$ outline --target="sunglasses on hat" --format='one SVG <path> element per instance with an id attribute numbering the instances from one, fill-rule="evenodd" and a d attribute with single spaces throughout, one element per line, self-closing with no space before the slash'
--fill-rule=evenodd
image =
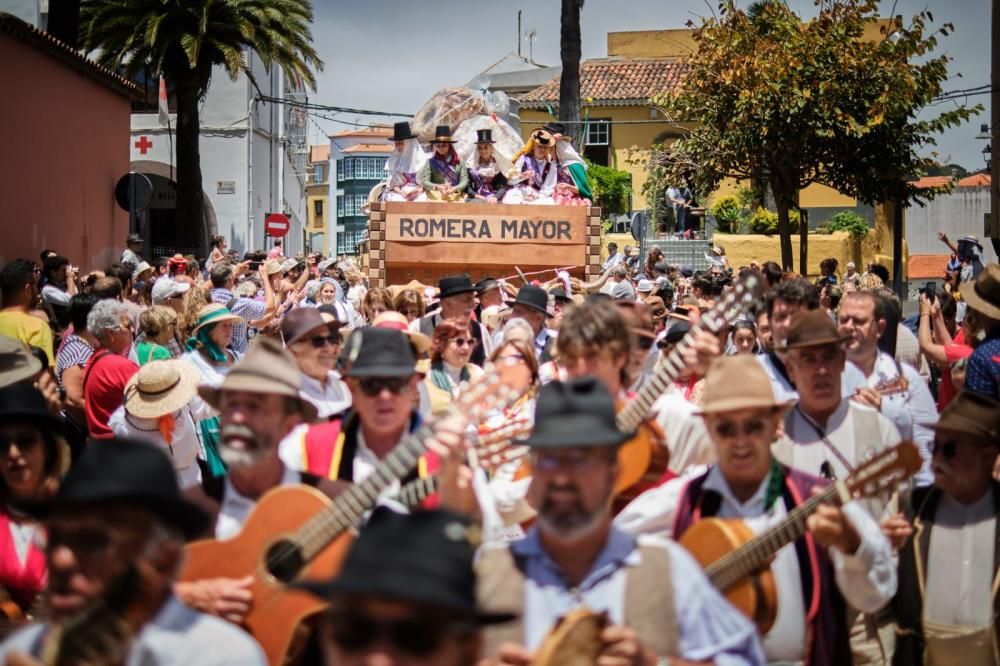
<path id="1" fill-rule="evenodd" d="M 390 645 L 400 652 L 416 657 L 427 657 L 438 650 L 448 634 L 467 635 L 474 631 L 473 624 L 449 623 L 442 618 L 428 617 L 425 613 L 415 617 L 392 620 L 378 620 L 355 610 L 346 610 L 329 614 L 330 626 L 330 637 L 342 649 L 347 652 L 363 652 L 377 645 Z"/>
<path id="2" fill-rule="evenodd" d="M 392 393 L 398 395 L 409 385 L 411 377 L 365 377 L 357 379 L 358 385 L 363 393 L 367 396 L 374 397 L 378 395 L 384 390 L 388 390 Z"/>

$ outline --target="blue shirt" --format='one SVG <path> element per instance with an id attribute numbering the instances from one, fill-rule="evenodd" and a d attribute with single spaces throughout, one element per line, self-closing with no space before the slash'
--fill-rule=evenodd
<path id="1" fill-rule="evenodd" d="M 976 347 L 969 359 L 966 368 L 965 389 L 986 395 L 994 399 L 1000 397 L 998 393 L 998 377 L 1000 377 L 1000 337 L 994 337 L 986 340 Z"/>
<path id="2" fill-rule="evenodd" d="M 544 551 L 537 528 L 532 528 L 525 538 L 510 545 L 511 552 L 521 565 L 526 579 L 523 622 L 525 647 L 534 651 L 545 635 L 561 616 L 582 604 L 595 611 L 607 611 L 613 624 L 624 625 L 626 568 L 639 564 L 641 556 L 634 536 L 612 527 L 606 544 L 579 586 L 570 589 L 557 564 Z M 729 666 L 765 663 L 755 626 L 727 602 L 708 580 L 700 567 L 686 551 L 674 542 L 643 538 L 643 545 L 656 545 L 666 549 L 670 557 L 671 581 L 663 581 L 663 593 L 671 593 L 678 620 L 679 658 L 696 661 L 713 660 L 716 666 Z"/>

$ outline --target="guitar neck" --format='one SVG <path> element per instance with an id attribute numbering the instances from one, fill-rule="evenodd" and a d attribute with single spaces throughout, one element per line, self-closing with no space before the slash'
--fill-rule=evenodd
<path id="1" fill-rule="evenodd" d="M 294 539 L 300 544 L 304 558 L 308 561 L 317 555 L 330 543 L 359 520 L 364 514 L 375 506 L 381 493 L 395 482 L 401 479 L 417 466 L 420 457 L 426 452 L 424 440 L 432 434 L 430 429 L 424 426 L 415 433 L 407 435 L 373 471 L 362 483 L 350 485 L 326 508 L 300 528 Z"/>
<path id="2" fill-rule="evenodd" d="M 399 499 L 402 504 L 410 509 L 416 509 L 422 501 L 423 501 L 437 490 L 438 480 L 436 475 L 429 475 L 427 477 L 416 479 L 408 483 L 400 490 Z"/>
<path id="3" fill-rule="evenodd" d="M 780 523 L 764 533 L 757 536 L 705 568 L 706 574 L 716 588 L 723 591 L 765 567 L 772 556 L 783 547 L 803 536 L 806 530 L 806 519 L 823 503 L 841 505 L 840 496 L 836 485 L 831 485 L 822 492 L 813 496 L 791 511 Z"/>

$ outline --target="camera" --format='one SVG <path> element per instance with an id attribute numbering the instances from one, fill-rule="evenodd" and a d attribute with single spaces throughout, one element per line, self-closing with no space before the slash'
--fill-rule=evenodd
<path id="1" fill-rule="evenodd" d="M 262 264 L 262 262 L 258 261 L 251 261 L 249 264 L 250 271 L 251 270 L 255 271 L 259 270 L 259 269 Z"/>
<path id="2" fill-rule="evenodd" d="M 924 286 L 918 290 L 920 294 L 925 294 L 929 303 L 934 303 L 936 299 L 936 293 L 937 287 L 936 283 L 932 281 L 927 281 Z"/>

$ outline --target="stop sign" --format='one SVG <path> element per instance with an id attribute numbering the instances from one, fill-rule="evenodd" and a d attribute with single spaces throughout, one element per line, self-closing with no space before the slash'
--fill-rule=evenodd
<path id="1" fill-rule="evenodd" d="M 288 217 L 281 213 L 271 213 L 266 216 L 264 228 L 266 235 L 273 237 L 280 237 L 284 236 L 289 232 L 290 224 Z"/>

